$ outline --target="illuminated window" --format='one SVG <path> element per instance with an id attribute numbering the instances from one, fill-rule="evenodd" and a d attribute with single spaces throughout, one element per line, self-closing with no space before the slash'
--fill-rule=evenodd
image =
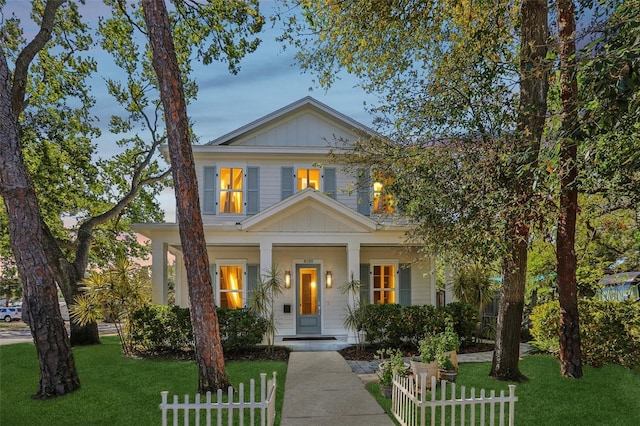
<path id="1" fill-rule="evenodd" d="M 240 168 L 220 168 L 220 213 L 242 213 L 243 205 L 243 170 Z"/>
<path id="2" fill-rule="evenodd" d="M 373 265 L 373 298 L 374 304 L 391 304 L 396 303 L 395 292 L 396 288 L 395 269 L 396 269 L 395 265 Z"/>
<path id="3" fill-rule="evenodd" d="M 373 214 L 394 214 L 395 210 L 394 205 L 394 199 L 392 195 L 385 192 L 385 187 L 392 183 L 392 178 L 383 178 L 382 176 L 378 176 L 373 184 Z"/>
<path id="4" fill-rule="evenodd" d="M 224 308 L 237 309 L 243 307 L 242 295 L 243 291 L 243 272 L 242 274 L 243 267 L 240 265 L 226 265 L 224 266 L 220 266 L 219 293 L 219 306 Z"/>
<path id="5" fill-rule="evenodd" d="M 304 189 L 310 187 L 316 190 L 320 190 L 320 179 L 321 177 L 319 169 L 297 169 L 297 190 L 299 191 Z"/>

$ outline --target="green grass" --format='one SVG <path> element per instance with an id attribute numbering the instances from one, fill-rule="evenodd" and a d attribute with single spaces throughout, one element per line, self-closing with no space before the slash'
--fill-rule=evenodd
<path id="1" fill-rule="evenodd" d="M 197 389 L 197 366 L 190 361 L 147 360 L 123 358 L 117 337 L 104 337 L 102 345 L 74 348 L 74 355 L 82 387 L 77 391 L 65 396 L 43 401 L 30 399 L 37 389 L 39 377 L 39 369 L 34 345 L 28 343 L 0 346 L 0 425 L 6 425 L 104 425 L 159 425 L 161 417 L 159 407 L 161 391 L 168 390 L 170 400 L 173 394 L 179 394 L 181 399 L 188 393 L 192 402 Z M 255 378 L 258 396 L 260 373 L 265 372 L 270 379 L 273 371 L 277 371 L 277 412 L 281 412 L 287 363 L 271 361 L 252 361 L 248 362 L 228 362 L 226 367 L 229 378 L 234 386 L 244 382 L 247 395 L 250 379 Z"/>
<path id="2" fill-rule="evenodd" d="M 550 356 L 537 355 L 524 358 L 520 363 L 521 370 L 530 380 L 516 384 L 515 424 L 519 426 L 533 425 L 592 426 L 633 426 L 640 425 L 640 372 L 632 371 L 616 365 L 610 365 L 600 368 L 584 367 L 584 378 L 578 380 L 561 377 L 558 360 Z M 478 395 L 480 389 L 495 390 L 497 395 L 501 389 L 508 395 L 508 383 L 493 380 L 488 375 L 490 368 L 490 363 L 462 363 L 456 383 L 459 396 L 459 386 L 466 386 L 468 395 L 471 388 L 475 387 Z M 370 383 L 367 388 L 386 411 L 390 412 L 391 400 L 381 396 L 376 383 Z"/>

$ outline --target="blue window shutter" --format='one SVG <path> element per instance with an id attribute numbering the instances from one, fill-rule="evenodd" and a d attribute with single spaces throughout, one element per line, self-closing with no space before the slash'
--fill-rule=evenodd
<path id="1" fill-rule="evenodd" d="M 370 216 L 371 211 L 370 198 L 371 187 L 372 187 L 370 180 L 370 172 L 367 170 L 362 170 L 358 176 L 357 187 L 357 208 L 358 212 L 366 216 Z"/>
<path id="2" fill-rule="evenodd" d="M 336 200 L 337 194 L 337 185 L 336 168 L 324 168 L 324 176 L 323 180 L 324 188 L 324 193 L 330 197 Z"/>
<path id="3" fill-rule="evenodd" d="M 246 286 L 247 288 L 245 306 L 250 306 L 251 296 L 252 298 L 253 291 L 257 288 L 259 279 L 258 275 L 259 271 L 259 265 L 253 264 L 248 264 L 247 267 L 247 273 Z"/>
<path id="4" fill-rule="evenodd" d="M 217 285 L 217 272 L 216 265 L 214 264 L 210 264 L 209 267 L 211 279 L 212 288 L 214 296 L 214 301 L 217 307 L 217 300 L 215 300 L 216 291 Z"/>
<path id="5" fill-rule="evenodd" d="M 251 215 L 259 213 L 259 167 L 247 167 L 247 201 L 246 214 Z"/>
<path id="6" fill-rule="evenodd" d="M 281 182 L 281 189 L 282 199 L 288 198 L 289 196 L 293 195 L 294 191 L 294 171 L 293 167 L 282 167 Z"/>
<path id="7" fill-rule="evenodd" d="M 205 166 L 204 169 L 203 196 L 203 214 L 216 214 L 216 167 L 210 166 Z"/>
<path id="8" fill-rule="evenodd" d="M 405 306 L 411 306 L 411 269 L 410 264 L 399 264 L 399 304 Z"/>
<path id="9" fill-rule="evenodd" d="M 361 303 L 370 303 L 370 264 L 360 264 L 360 280 L 361 284 L 360 291 L 360 299 Z"/>

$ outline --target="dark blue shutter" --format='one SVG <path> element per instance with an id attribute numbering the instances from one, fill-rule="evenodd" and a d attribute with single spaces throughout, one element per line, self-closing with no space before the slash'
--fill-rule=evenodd
<path id="1" fill-rule="evenodd" d="M 246 300 L 244 304 L 246 306 L 250 306 L 250 302 L 253 292 L 257 288 L 259 277 L 258 278 L 259 270 L 259 265 L 251 264 L 253 265 L 247 265 L 247 274 L 246 285 L 247 289 L 246 294 Z"/>
<path id="2" fill-rule="evenodd" d="M 281 199 L 283 200 L 294 194 L 294 171 L 293 167 L 282 167 L 281 182 Z"/>
<path id="3" fill-rule="evenodd" d="M 370 174 L 368 170 L 361 170 L 358 177 L 357 186 L 357 211 L 362 214 L 366 216 L 370 216 L 371 211 L 370 198 L 371 187 L 372 187 L 370 180 Z"/>
<path id="4" fill-rule="evenodd" d="M 360 280 L 361 284 L 360 291 L 360 299 L 361 303 L 370 303 L 370 264 L 360 264 Z"/>
<path id="5" fill-rule="evenodd" d="M 410 264 L 400 264 L 399 277 L 399 304 L 405 306 L 411 305 L 411 269 Z"/>
<path id="6" fill-rule="evenodd" d="M 214 264 L 210 264 L 209 267 L 211 279 L 212 288 L 214 297 L 214 303 L 217 307 L 218 306 L 218 302 L 215 298 L 217 285 L 217 272 L 216 265 Z"/>
<path id="7" fill-rule="evenodd" d="M 336 168 L 324 168 L 323 182 L 324 186 L 324 193 L 335 200 L 337 196 L 337 185 Z"/>
<path id="8" fill-rule="evenodd" d="M 246 214 L 249 215 L 257 214 L 259 211 L 259 167 L 247 167 L 247 203 Z"/>
<path id="9" fill-rule="evenodd" d="M 203 196 L 203 214 L 216 214 L 216 168 L 212 166 L 205 166 L 204 169 Z"/>

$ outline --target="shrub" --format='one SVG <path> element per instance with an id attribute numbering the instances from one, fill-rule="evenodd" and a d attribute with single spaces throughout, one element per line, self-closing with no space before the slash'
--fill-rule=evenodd
<path id="1" fill-rule="evenodd" d="M 460 340 L 461 345 L 464 346 L 471 344 L 473 340 L 473 332 L 478 328 L 478 310 L 473 306 L 467 303 L 461 302 L 453 302 L 444 306 L 444 310 L 449 314 L 453 321 L 453 328 Z"/>
<path id="2" fill-rule="evenodd" d="M 137 351 L 148 352 L 156 352 L 194 349 L 193 337 L 189 309 L 175 306 L 151 305 L 135 311 L 132 316 L 131 335 L 134 347 Z"/>
<path id="3" fill-rule="evenodd" d="M 605 364 L 617 364 L 631 368 L 640 365 L 640 304 L 632 302 L 624 302 L 589 300 L 579 300 L 579 307 L 582 357 L 585 364 L 596 366 L 601 366 Z M 550 302 L 535 307 L 532 314 L 532 334 L 535 340 L 533 344 L 538 348 L 552 353 L 558 354 L 559 316 L 559 307 L 558 302 Z"/>
<path id="4" fill-rule="evenodd" d="M 131 334 L 134 346 L 137 351 L 150 353 L 170 351 L 191 351 L 194 347 L 193 337 L 189 309 L 174 306 L 154 305 L 140 309 L 133 314 L 133 320 L 131 324 Z M 238 309 L 234 310 L 221 308 L 217 308 L 218 319 L 223 349 L 225 353 L 232 353 L 239 350 L 253 347 L 261 342 L 267 328 L 266 320 L 260 318 L 247 309 Z"/>
<path id="5" fill-rule="evenodd" d="M 218 319 L 223 348 L 225 353 L 232 353 L 244 349 L 254 347 L 261 342 L 268 328 L 268 320 L 261 318 L 248 309 L 232 309 L 218 308 Z"/>
<path id="6" fill-rule="evenodd" d="M 397 347 L 401 343 L 397 339 L 398 324 L 401 318 L 401 314 L 402 306 L 395 304 L 368 304 L 363 307 L 365 313 L 362 326 L 365 333 L 365 338 L 367 342 L 384 346 L 390 346 Z M 393 336 L 388 332 L 393 329 Z M 394 320 L 396 324 L 393 324 Z"/>

